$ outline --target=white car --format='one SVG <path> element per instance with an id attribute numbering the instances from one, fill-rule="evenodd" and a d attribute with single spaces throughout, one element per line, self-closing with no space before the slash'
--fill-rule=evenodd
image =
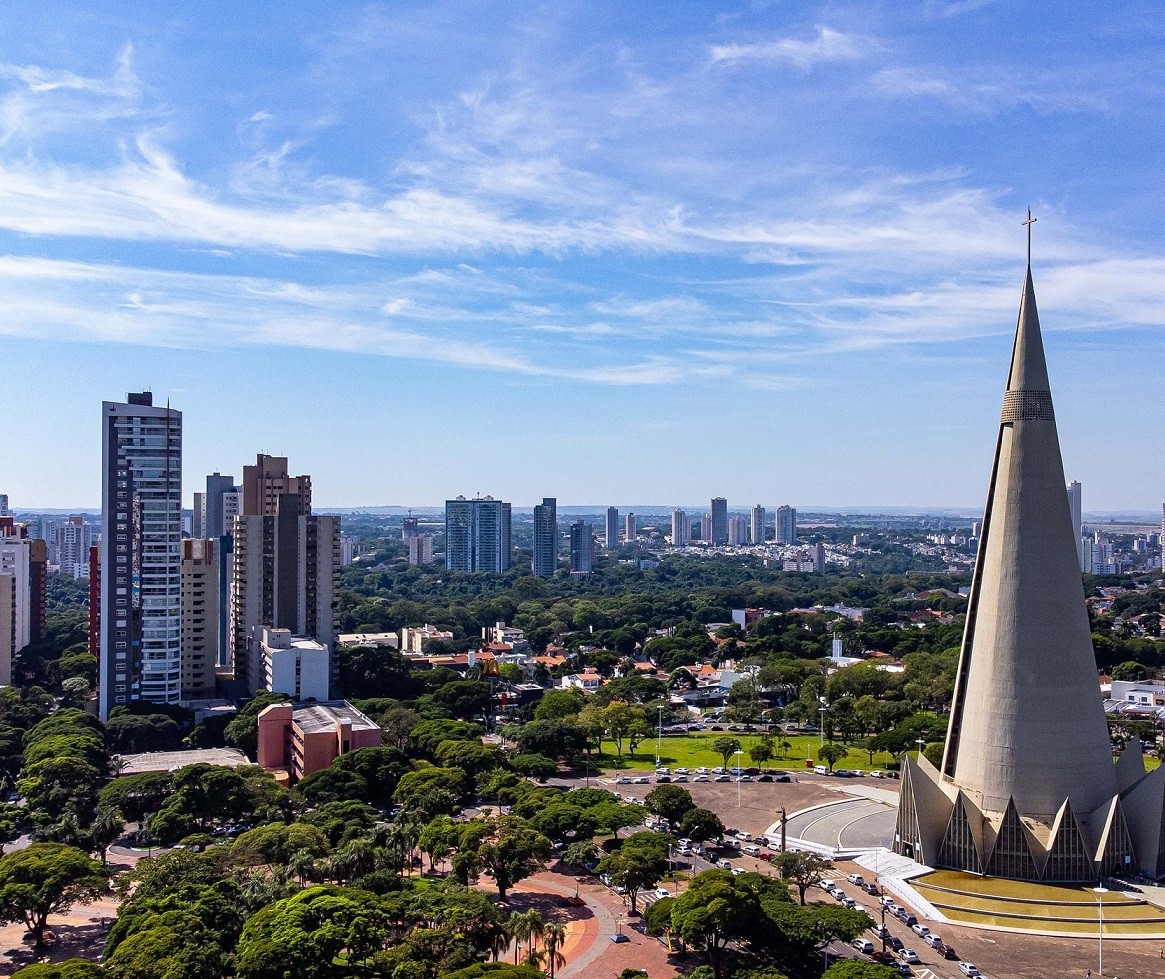
<path id="1" fill-rule="evenodd" d="M 661 899 L 664 898 L 668 898 L 674 896 L 665 888 L 661 887 L 654 890 L 654 896 Z"/>
<path id="2" fill-rule="evenodd" d="M 920 923 L 917 923 L 911 926 L 911 930 L 920 937 L 925 938 L 931 934 L 930 928 Z"/>
<path id="3" fill-rule="evenodd" d="M 729 870 L 733 869 L 733 865 L 729 861 L 724 859 L 720 859 L 715 862 L 715 866 L 719 868 Z"/>
<path id="4" fill-rule="evenodd" d="M 841 902 L 845 908 L 852 910 L 856 910 L 860 907 L 854 898 L 846 897 Z"/>
<path id="5" fill-rule="evenodd" d="M 751 782 L 753 777 L 747 774 L 741 774 L 736 779 L 737 782 Z"/>
<path id="6" fill-rule="evenodd" d="M 895 905 L 893 900 L 890 896 L 883 895 L 880 899 L 880 905 L 888 910 L 892 909 Z"/>
<path id="7" fill-rule="evenodd" d="M 683 774 L 677 774 L 672 776 L 672 783 L 686 783 L 688 780 L 687 776 Z"/>
<path id="8" fill-rule="evenodd" d="M 670 768 L 661 766 L 655 770 L 655 774 L 660 775 L 666 775 L 670 774 Z"/>
<path id="9" fill-rule="evenodd" d="M 731 781 L 731 777 L 726 774 L 720 774 L 714 777 L 714 782 L 727 782 Z"/>
<path id="10" fill-rule="evenodd" d="M 942 949 L 943 945 L 941 937 L 932 932 L 929 935 L 923 936 L 926 944 L 932 948 L 938 949 Z"/>
<path id="11" fill-rule="evenodd" d="M 846 880 L 855 885 L 861 885 L 865 882 L 863 876 L 855 873 L 856 874 L 847 874 Z"/>
<path id="12" fill-rule="evenodd" d="M 651 780 L 649 776 L 641 776 L 635 778 L 634 783 L 637 784 L 650 784 Z"/>
<path id="13" fill-rule="evenodd" d="M 705 766 L 701 766 L 696 769 L 696 773 L 699 775 L 705 775 L 709 774 L 709 769 Z"/>
<path id="14" fill-rule="evenodd" d="M 916 952 L 912 949 L 907 947 L 899 950 L 898 955 L 900 959 L 909 964 L 918 964 L 920 960 Z"/>
<path id="15" fill-rule="evenodd" d="M 871 954 L 874 950 L 873 943 L 866 939 L 862 938 L 856 938 L 851 943 L 852 947 L 864 954 Z"/>
<path id="16" fill-rule="evenodd" d="M 746 871 L 742 868 L 737 868 L 735 867 L 731 869 L 732 876 L 738 876 L 744 874 Z"/>
<path id="17" fill-rule="evenodd" d="M 753 842 L 753 836 L 750 832 L 742 831 L 735 834 L 736 839 L 743 842 Z"/>
<path id="18" fill-rule="evenodd" d="M 689 774 L 689 770 L 685 767 L 681 767 L 674 770 L 674 774 L 679 775 L 685 775 Z"/>
<path id="19" fill-rule="evenodd" d="M 701 783 L 705 783 L 711 780 L 708 774 L 698 774 L 691 780 L 694 782 Z"/>
<path id="20" fill-rule="evenodd" d="M 982 974 L 978 968 L 974 964 L 967 962 L 960 962 L 959 967 L 960 971 L 966 976 L 975 979 L 982 976 Z"/>

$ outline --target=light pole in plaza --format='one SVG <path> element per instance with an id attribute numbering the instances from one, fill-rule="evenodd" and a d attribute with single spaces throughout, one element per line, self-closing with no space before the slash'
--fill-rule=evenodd
<path id="1" fill-rule="evenodd" d="M 1098 934 L 1098 973 L 1099 979 L 1103 979 L 1103 903 L 1104 895 L 1109 892 L 1102 884 L 1092 890 L 1098 895 L 1098 919 L 1099 923 Z"/>
<path id="2" fill-rule="evenodd" d="M 736 757 L 736 779 L 738 791 L 737 790 L 738 799 L 737 803 L 739 808 L 741 805 L 741 756 L 743 752 L 741 749 L 737 749 L 734 753 Z"/>

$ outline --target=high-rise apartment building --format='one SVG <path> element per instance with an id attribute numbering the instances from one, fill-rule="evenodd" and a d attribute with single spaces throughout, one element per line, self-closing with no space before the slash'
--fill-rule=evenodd
<path id="1" fill-rule="evenodd" d="M 728 531 L 728 523 L 727 502 L 725 498 L 712 498 L 711 503 L 711 543 L 715 546 L 723 546 L 729 542 Z"/>
<path id="2" fill-rule="evenodd" d="M 570 530 L 570 569 L 572 574 L 579 575 L 589 574 L 593 571 L 594 551 L 594 540 L 592 527 L 589 523 L 579 520 L 572 524 Z"/>
<path id="3" fill-rule="evenodd" d="M 784 504 L 776 509 L 776 543 L 789 545 L 797 543 L 796 516 L 796 509 Z"/>
<path id="4" fill-rule="evenodd" d="M 827 557 L 825 543 L 819 542 L 814 546 L 813 555 L 814 569 L 817 574 L 825 574 Z"/>
<path id="5" fill-rule="evenodd" d="M 236 679 L 242 680 L 249 693 L 262 688 L 261 631 L 264 627 L 288 629 L 291 633 L 312 639 L 331 650 L 335 637 L 334 621 L 338 582 L 341 521 L 338 516 L 317 516 L 301 513 L 302 499 L 299 493 L 281 494 L 275 515 L 240 515 L 235 521 L 231 615 L 231 653 Z"/>
<path id="6" fill-rule="evenodd" d="M 139 699 L 164 703 L 178 703 L 181 693 L 181 513 L 182 417 L 180 411 L 154 405 L 152 393 L 130 393 L 125 403 L 102 402 L 101 642 L 99 672 L 99 716 L 104 721 L 112 708 Z"/>
<path id="7" fill-rule="evenodd" d="M 216 686 L 215 668 L 220 660 L 219 648 L 220 632 L 219 615 L 220 605 L 218 552 L 222 544 L 221 538 L 201 539 L 190 538 L 182 540 L 181 590 L 182 630 L 182 695 L 185 700 L 212 695 Z"/>
<path id="8" fill-rule="evenodd" d="M 9 498 L 8 494 L 0 494 L 0 516 L 5 516 L 9 515 Z"/>
<path id="9" fill-rule="evenodd" d="M 308 475 L 290 476 L 288 469 L 288 458 L 258 453 L 254 465 L 244 466 L 242 484 L 242 514 L 248 516 L 264 515 L 273 517 L 278 511 L 280 497 L 291 494 L 297 498 L 298 512 L 302 517 L 312 513 L 311 479 Z"/>
<path id="10" fill-rule="evenodd" d="M 751 513 L 750 536 L 750 542 L 754 545 L 763 545 L 765 542 L 765 533 L 766 511 L 764 507 L 758 504 L 753 507 Z"/>
<path id="11" fill-rule="evenodd" d="M 1069 508 L 1076 544 L 1078 560 L 1082 570 L 1086 570 L 1084 566 L 1084 554 L 1082 536 L 1082 487 L 1078 481 L 1073 481 L 1067 485 Z"/>
<path id="12" fill-rule="evenodd" d="M 605 535 L 605 545 L 608 550 L 616 549 L 619 545 L 619 531 L 620 515 L 619 510 L 615 507 L 608 507 L 606 512 Z"/>
<path id="13" fill-rule="evenodd" d="M 55 526 L 55 537 L 56 561 L 61 573 L 77 579 L 87 578 L 89 574 L 89 549 L 92 545 L 92 527 L 79 515 L 72 515 L 63 523 Z"/>
<path id="14" fill-rule="evenodd" d="M 734 546 L 744 546 L 748 541 L 749 525 L 747 519 L 741 515 L 734 515 L 728 519 L 727 538 L 727 544 Z"/>
<path id="15" fill-rule="evenodd" d="M 712 514 L 706 513 L 700 520 L 700 536 L 702 541 L 707 542 L 712 542 Z"/>
<path id="16" fill-rule="evenodd" d="M 690 519 L 685 511 L 677 509 L 673 511 L 671 525 L 671 537 L 673 546 L 679 547 L 689 545 L 691 536 L 691 523 Z"/>
<path id="17" fill-rule="evenodd" d="M 542 504 L 534 507 L 532 575 L 536 577 L 548 578 L 553 576 L 558 564 L 558 530 L 555 498 L 543 498 Z"/>
<path id="18" fill-rule="evenodd" d="M 416 566 L 427 565 L 433 561 L 433 537 L 429 534 L 418 534 L 408 539 L 408 547 L 409 551 L 408 564 Z"/>
<path id="19" fill-rule="evenodd" d="M 32 595 L 32 540 L 24 536 L 27 532 L 24 525 L 14 525 L 10 517 L 3 517 L 0 521 L 0 685 L 12 684 L 14 658 L 32 639 L 33 600 Z"/>
<path id="20" fill-rule="evenodd" d="M 402 540 L 406 543 L 413 538 L 417 537 L 419 533 L 419 523 L 416 517 L 409 516 L 403 519 L 402 528 Z"/>
<path id="21" fill-rule="evenodd" d="M 625 542 L 630 543 L 634 542 L 638 536 L 636 515 L 632 511 L 626 514 L 624 522 L 624 536 Z"/>
<path id="22" fill-rule="evenodd" d="M 239 489 L 235 485 L 233 475 L 224 475 L 216 472 L 206 477 L 206 489 L 204 493 L 195 495 L 194 522 L 194 537 L 216 538 L 233 533 L 233 518 L 240 513 Z M 310 480 L 308 486 L 310 510 Z"/>
<path id="23" fill-rule="evenodd" d="M 446 539 L 446 568 L 451 571 L 500 573 L 510 569 L 512 552 L 511 523 L 511 504 L 488 497 L 468 499 L 462 496 L 452 500 L 447 500 L 445 507 Z"/>

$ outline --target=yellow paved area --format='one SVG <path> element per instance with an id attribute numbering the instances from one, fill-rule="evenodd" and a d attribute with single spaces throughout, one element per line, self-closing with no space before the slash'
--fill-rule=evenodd
<path id="1" fill-rule="evenodd" d="M 941 869 L 914 880 L 912 885 L 950 920 L 965 924 L 1070 935 L 1096 935 L 1099 930 L 1099 896 L 1087 885 L 1054 885 L 987 878 Z M 1103 894 L 1105 937 L 1132 938 L 1165 937 L 1165 911 L 1131 896 L 1115 892 Z"/>

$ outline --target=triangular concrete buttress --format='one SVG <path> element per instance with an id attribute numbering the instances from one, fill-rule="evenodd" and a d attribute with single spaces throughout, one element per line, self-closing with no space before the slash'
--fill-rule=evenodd
<path id="1" fill-rule="evenodd" d="M 939 854 L 945 828 L 950 816 L 952 803 L 937 771 L 924 757 L 918 762 L 906 754 L 902 762 L 898 817 L 893 851 L 922 863 L 933 865 Z"/>
<path id="2" fill-rule="evenodd" d="M 1042 848 L 1023 824 L 1014 800 L 1009 799 L 996 835 L 987 864 L 986 873 L 990 876 L 1019 880 L 1038 881 L 1041 873 L 1034 854 L 1042 852 Z"/>
<path id="3" fill-rule="evenodd" d="M 1121 805 L 1136 856 L 1137 864 L 1141 872 L 1156 879 L 1165 878 L 1165 767 L 1160 767 L 1144 777 L 1131 788 L 1121 794 Z"/>
<path id="4" fill-rule="evenodd" d="M 1097 874 L 1102 878 L 1113 876 L 1119 877 L 1130 874 L 1136 870 L 1134 845 L 1124 815 L 1120 797 L 1115 795 L 1103 810 L 1104 816 L 1100 845 L 1096 853 L 1096 862 Z"/>
<path id="5" fill-rule="evenodd" d="M 1079 826 L 1069 800 L 1065 801 L 1052 827 L 1048 849 L 1041 873 L 1042 879 L 1048 882 L 1062 883 L 1092 881 L 1096 879 L 1093 858 L 1093 848 L 1089 846 Z"/>

